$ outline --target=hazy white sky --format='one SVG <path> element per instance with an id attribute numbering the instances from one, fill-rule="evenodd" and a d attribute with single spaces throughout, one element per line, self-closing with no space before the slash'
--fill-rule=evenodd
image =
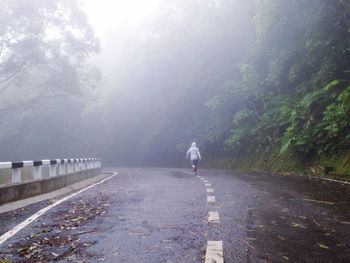
<path id="1" fill-rule="evenodd" d="M 94 27 L 96 35 L 102 39 L 102 40 L 110 34 L 116 33 L 125 30 L 125 26 L 129 30 L 140 30 L 145 20 L 146 20 L 155 15 L 159 10 L 160 4 L 162 0 L 81 0 L 83 9 L 87 14 L 89 19 L 89 23 Z"/>
<path id="2" fill-rule="evenodd" d="M 82 8 L 87 14 L 89 24 L 94 28 L 95 34 L 100 39 L 101 52 L 91 58 L 91 62 L 97 65 L 102 72 L 104 84 L 101 86 L 109 86 L 105 83 L 115 83 L 115 68 L 123 63 L 122 58 L 129 52 L 128 45 L 131 39 L 141 39 L 149 34 L 153 19 L 162 11 L 162 7 L 168 0 L 78 0 Z"/>

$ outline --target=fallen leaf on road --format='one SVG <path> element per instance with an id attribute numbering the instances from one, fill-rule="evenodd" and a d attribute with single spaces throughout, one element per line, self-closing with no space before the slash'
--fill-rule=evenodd
<path id="1" fill-rule="evenodd" d="M 254 250 L 255 250 L 255 248 L 247 242 L 244 240 L 240 239 L 241 243 L 242 242 L 250 248 Z"/>
<path id="2" fill-rule="evenodd" d="M 314 202 L 324 204 L 333 205 L 336 203 L 332 202 L 319 200 L 317 200 L 305 198 L 302 199 L 305 201 Z"/>
<path id="3" fill-rule="evenodd" d="M 77 256 L 75 254 L 68 256 L 64 257 L 65 259 L 69 261 L 74 260 Z"/>
<path id="4" fill-rule="evenodd" d="M 286 256 L 283 256 L 282 258 L 288 261 L 290 259 Z"/>
<path id="5" fill-rule="evenodd" d="M 317 225 L 321 227 L 321 224 L 319 223 L 314 219 L 313 218 L 313 222 Z"/>
<path id="6" fill-rule="evenodd" d="M 280 235 L 278 235 L 278 239 L 283 240 L 287 239 L 286 238 Z"/>
<path id="7" fill-rule="evenodd" d="M 256 238 L 248 237 L 249 238 L 244 238 L 247 240 L 256 240 Z"/>
<path id="8" fill-rule="evenodd" d="M 292 226 L 295 227 L 300 227 L 306 229 L 307 229 L 307 227 L 297 223 L 293 222 L 292 221 Z"/>
<path id="9" fill-rule="evenodd" d="M 330 249 L 331 248 L 321 243 L 318 243 L 317 245 L 322 248 L 326 249 Z"/>
<path id="10" fill-rule="evenodd" d="M 84 248 L 85 247 L 89 247 L 93 245 L 90 243 L 83 243 Z"/>
<path id="11" fill-rule="evenodd" d="M 28 247 L 23 247 L 18 249 L 17 248 L 17 253 L 21 254 L 24 253 L 22 254 L 27 254 L 29 249 Z"/>

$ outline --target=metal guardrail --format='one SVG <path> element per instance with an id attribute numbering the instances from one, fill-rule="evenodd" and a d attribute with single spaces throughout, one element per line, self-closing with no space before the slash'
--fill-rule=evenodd
<path id="1" fill-rule="evenodd" d="M 12 176 L 11 183 L 22 183 L 21 169 L 25 167 L 33 167 L 34 180 L 42 179 L 42 167 L 49 167 L 49 177 L 53 177 L 61 175 L 64 175 L 90 169 L 100 168 L 102 165 L 102 158 L 85 158 L 83 159 L 56 159 L 50 160 L 32 161 L 10 162 L 0 162 L 0 169 L 12 169 Z"/>

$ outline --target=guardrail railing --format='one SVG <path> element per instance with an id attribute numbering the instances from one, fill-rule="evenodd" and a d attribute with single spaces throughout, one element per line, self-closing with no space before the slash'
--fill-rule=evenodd
<path id="1" fill-rule="evenodd" d="M 0 162 L 0 169 L 12 169 L 11 183 L 22 183 L 21 169 L 25 167 L 33 167 L 33 179 L 42 179 L 42 167 L 49 167 L 49 177 L 53 177 L 61 175 L 64 175 L 90 169 L 100 168 L 102 165 L 102 158 L 85 158 L 83 159 L 58 159 L 48 160 L 32 161 L 10 162 Z"/>

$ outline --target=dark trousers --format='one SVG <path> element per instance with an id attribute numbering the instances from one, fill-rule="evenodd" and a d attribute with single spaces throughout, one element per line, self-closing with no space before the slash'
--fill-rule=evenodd
<path id="1" fill-rule="evenodd" d="M 194 165 L 193 170 L 195 173 L 197 171 L 198 159 L 194 160 L 191 160 L 192 165 L 193 167 Z"/>

